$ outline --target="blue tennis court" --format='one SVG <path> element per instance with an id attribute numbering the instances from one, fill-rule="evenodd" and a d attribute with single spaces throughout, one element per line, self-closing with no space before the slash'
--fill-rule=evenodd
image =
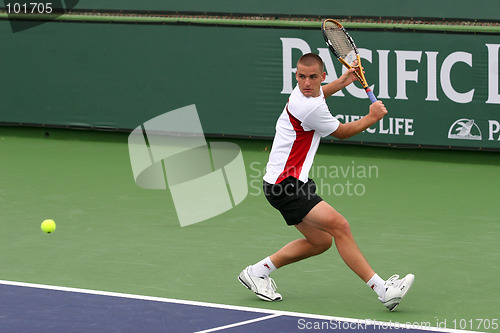
<path id="1" fill-rule="evenodd" d="M 356 319 L 259 309 L 210 303 L 187 301 L 163 298 L 71 288 L 4 281 L 0 281 L 0 332 L 173 332 L 177 333 L 188 332 L 206 333 L 211 332 L 302 332 L 306 331 L 321 332 L 337 332 L 341 331 L 356 332 L 383 332 L 395 330 L 404 330 L 408 332 L 428 331 L 443 332 L 467 332 L 450 329 L 432 329 L 433 323 L 413 323 L 381 322 L 368 319 Z"/>

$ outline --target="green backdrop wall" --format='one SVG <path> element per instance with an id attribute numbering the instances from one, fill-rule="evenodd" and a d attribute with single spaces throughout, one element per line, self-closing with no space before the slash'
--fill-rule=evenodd
<path id="1" fill-rule="evenodd" d="M 275 123 L 295 82 L 292 71 L 296 61 L 303 52 L 318 52 L 326 61 L 328 82 L 341 74 L 341 64 L 330 56 L 319 30 L 243 28 L 236 27 L 70 23 L 51 22 L 13 34 L 7 20 L 0 22 L 3 67 L 0 77 L 1 122 L 80 126 L 131 129 L 156 116 L 185 105 L 196 104 L 205 133 L 269 137 L 273 135 Z M 390 113 L 382 122 L 357 137 L 355 141 L 405 144 L 493 148 L 500 149 L 500 97 L 498 68 L 500 40 L 497 35 L 452 34 L 378 31 L 353 31 L 352 35 L 361 51 L 369 83 L 374 85 L 374 92 L 387 106 Z M 367 113 L 369 103 L 361 89 L 353 87 L 328 100 L 332 113 L 344 121 L 351 121 Z"/>

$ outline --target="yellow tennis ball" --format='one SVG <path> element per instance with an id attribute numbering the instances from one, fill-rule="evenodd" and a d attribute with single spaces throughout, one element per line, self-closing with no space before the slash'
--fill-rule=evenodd
<path id="1" fill-rule="evenodd" d="M 56 227 L 56 226 L 55 222 L 51 219 L 47 219 L 42 222 L 41 227 L 42 231 L 46 233 L 51 233 L 55 231 Z"/>

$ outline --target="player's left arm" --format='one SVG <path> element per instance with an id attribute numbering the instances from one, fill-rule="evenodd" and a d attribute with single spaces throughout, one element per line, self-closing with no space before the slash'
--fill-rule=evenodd
<path id="1" fill-rule="evenodd" d="M 342 75 L 336 80 L 322 86 L 323 91 L 325 98 L 326 98 L 334 94 L 347 86 L 353 82 L 357 80 L 357 78 L 353 73 L 356 69 L 354 68 L 350 68 L 352 69 L 349 69 Z"/>
<path id="2" fill-rule="evenodd" d="M 388 112 L 384 104 L 380 101 L 375 101 L 377 102 L 371 104 L 369 110 L 368 114 L 362 118 L 352 122 L 346 123 L 341 123 L 338 127 L 334 132 L 330 134 L 336 138 L 343 140 L 343 139 L 347 139 L 362 132 L 383 118 Z"/>

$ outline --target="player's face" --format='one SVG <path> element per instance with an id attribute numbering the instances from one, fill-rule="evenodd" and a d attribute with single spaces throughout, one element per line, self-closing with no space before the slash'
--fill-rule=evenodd
<path id="1" fill-rule="evenodd" d="M 320 94 L 321 84 L 326 77 L 326 73 L 322 71 L 319 65 L 307 66 L 301 65 L 303 64 L 298 64 L 297 67 L 296 77 L 298 84 L 300 90 L 304 96 L 309 97 L 318 97 Z"/>

